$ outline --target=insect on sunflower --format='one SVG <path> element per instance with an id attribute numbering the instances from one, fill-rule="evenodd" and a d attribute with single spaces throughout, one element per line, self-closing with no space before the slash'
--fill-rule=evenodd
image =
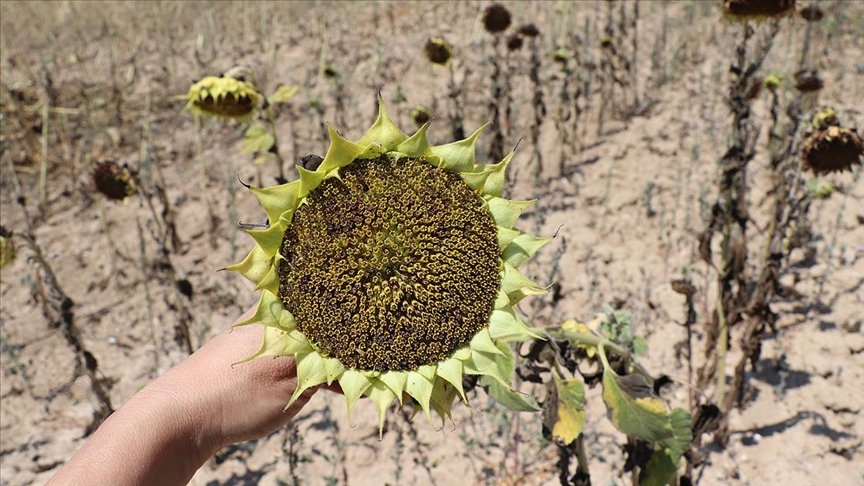
<path id="1" fill-rule="evenodd" d="M 457 397 L 467 404 L 462 375 L 476 375 L 492 396 L 514 409 L 532 408 L 508 383 L 515 363 L 508 343 L 538 338 L 512 308 L 522 298 L 545 292 L 517 269 L 548 241 L 513 228 L 519 216 L 533 201 L 513 201 L 502 198 L 504 175 L 513 153 L 495 165 L 475 164 L 475 142 L 486 124 L 466 139 L 434 147 L 427 142 L 428 122 L 409 138 L 394 125 L 380 100 L 377 121 L 358 142 L 349 141 L 328 125 L 331 144 L 321 164 L 312 172 L 299 167 L 299 180 L 271 188 L 250 187 L 267 213 L 271 225 L 265 230 L 248 230 L 257 243 L 243 261 L 230 267 L 255 283 L 262 293 L 255 315 L 238 325 L 261 324 L 266 326 L 263 344 L 250 359 L 265 356 L 296 356 L 298 385 L 289 405 L 310 387 L 338 382 L 346 398 L 349 417 L 360 396 L 366 396 L 377 406 L 381 434 L 387 407 L 394 401 L 410 400 L 431 419 L 430 409 L 443 419 L 451 417 L 451 408 Z"/>

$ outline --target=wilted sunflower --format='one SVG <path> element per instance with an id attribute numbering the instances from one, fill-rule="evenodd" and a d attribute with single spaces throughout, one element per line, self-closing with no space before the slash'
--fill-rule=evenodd
<path id="1" fill-rule="evenodd" d="M 424 54 L 428 61 L 434 64 L 445 66 L 450 62 L 453 54 L 453 48 L 451 44 L 442 38 L 438 37 L 428 39 L 424 47 Z"/>
<path id="2" fill-rule="evenodd" d="M 814 115 L 811 121 L 811 125 L 818 130 L 822 130 L 826 129 L 830 126 L 840 126 L 839 120 L 834 109 L 830 107 L 824 107 Z"/>
<path id="3" fill-rule="evenodd" d="M 220 76 L 209 76 L 202 79 L 191 86 L 187 94 L 180 98 L 188 100 L 185 109 L 191 109 L 197 114 L 201 115 L 235 119 L 242 121 L 247 121 L 253 118 L 258 109 L 263 96 L 255 87 L 255 83 L 250 71 L 245 68 L 237 67 Z"/>
<path id="4" fill-rule="evenodd" d="M 484 11 L 483 18 L 483 23 L 486 31 L 493 34 L 497 34 L 507 30 L 512 21 L 510 12 L 505 6 L 496 3 L 488 6 Z"/>
<path id="5" fill-rule="evenodd" d="M 803 93 L 818 91 L 824 87 L 824 82 L 815 69 L 804 68 L 795 73 L 795 88 Z"/>
<path id="6" fill-rule="evenodd" d="M 263 346 L 251 357 L 295 355 L 299 383 L 290 403 L 311 387 L 338 382 L 347 400 L 349 415 L 360 396 L 367 396 L 377 407 L 381 432 L 387 407 L 395 400 L 413 399 L 431 420 L 430 409 L 447 418 L 457 396 L 466 401 L 462 383 L 463 375 L 480 375 L 480 383 L 489 386 L 490 395 L 518 397 L 508 383 L 515 364 L 507 342 L 537 338 L 512 309 L 525 296 L 545 292 L 516 269 L 550 239 L 535 237 L 513 228 L 521 212 L 533 202 L 502 199 L 504 175 L 513 153 L 494 165 L 474 164 L 475 143 L 484 126 L 465 140 L 433 147 L 426 140 L 427 123 L 409 138 L 394 125 L 379 99 L 379 117 L 371 128 L 357 143 L 345 139 L 329 125 L 331 144 L 322 163 L 313 173 L 300 168 L 298 181 L 270 188 L 251 188 L 269 216 L 270 229 L 247 231 L 258 242 L 242 262 L 227 268 L 241 273 L 263 290 L 255 315 L 239 325 L 262 324 L 266 327 Z"/>
<path id="7" fill-rule="evenodd" d="M 765 88 L 772 92 L 776 91 L 779 87 L 782 81 L 782 79 L 777 75 L 771 74 L 773 75 L 768 75 L 764 77 L 762 83 Z"/>
<path id="8" fill-rule="evenodd" d="M 532 37 L 536 37 L 541 33 L 534 23 L 528 23 L 530 24 L 525 24 L 520 27 L 518 31 L 519 34 L 525 37 L 534 38 Z"/>
<path id="9" fill-rule="evenodd" d="M 121 201 L 135 194 L 137 187 L 135 180 L 137 174 L 129 168 L 126 164 L 120 165 L 112 161 L 105 161 L 97 164 L 92 173 L 93 184 L 96 190 L 106 196 L 108 199 Z"/>
<path id="10" fill-rule="evenodd" d="M 815 22 L 820 21 L 824 18 L 824 13 L 822 9 L 815 4 L 811 4 L 803 7 L 799 11 L 799 15 L 803 18 L 809 22 Z"/>
<path id="11" fill-rule="evenodd" d="M 432 115 L 426 107 L 422 106 L 418 106 L 411 111 L 411 116 L 414 121 L 418 126 L 422 126 L 431 121 L 432 119 Z"/>
<path id="12" fill-rule="evenodd" d="M 815 175 L 851 170 L 854 165 L 862 163 L 862 154 L 864 154 L 864 142 L 858 134 L 852 129 L 831 125 L 824 129 L 813 132 L 804 140 L 802 153 L 808 165 Z"/>
<path id="13" fill-rule="evenodd" d="M 790 14 L 795 11 L 795 0 L 723 0 L 723 5 L 724 13 L 727 18 L 742 20 L 762 20 L 768 18 L 774 18 Z"/>

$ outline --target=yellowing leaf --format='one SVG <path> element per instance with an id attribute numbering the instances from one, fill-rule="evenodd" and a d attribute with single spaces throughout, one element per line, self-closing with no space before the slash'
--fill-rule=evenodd
<path id="1" fill-rule="evenodd" d="M 584 396 L 584 388 L 582 382 L 577 379 L 562 380 L 553 369 L 553 376 L 557 393 L 557 417 L 552 428 L 552 439 L 561 445 L 569 445 L 580 435 L 585 421 Z"/>
<path id="2" fill-rule="evenodd" d="M 572 319 L 564 322 L 561 326 L 562 330 L 576 332 L 586 334 L 593 334 L 592 328 L 585 324 Z M 596 346 L 582 343 L 575 341 L 570 342 L 578 348 L 584 349 L 588 358 L 593 358 L 597 352 Z M 594 322 L 599 322 L 596 318 Z M 599 327 L 598 323 L 597 327 Z"/>
<path id="3" fill-rule="evenodd" d="M 621 377 L 609 368 L 605 368 L 603 378 L 603 398 L 607 408 L 607 414 L 614 426 L 627 435 L 651 442 L 659 442 L 673 437 L 673 430 L 663 401 L 654 395 L 650 386 L 641 375 L 632 374 Z"/>
<path id="4" fill-rule="evenodd" d="M 293 97 L 296 93 L 298 89 L 296 86 L 283 86 L 278 87 L 276 91 L 268 98 L 268 102 L 271 104 L 288 103 Z"/>

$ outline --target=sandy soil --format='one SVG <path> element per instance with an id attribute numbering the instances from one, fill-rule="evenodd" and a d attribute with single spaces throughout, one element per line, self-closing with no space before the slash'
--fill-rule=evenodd
<path id="1" fill-rule="evenodd" d="M 180 307 L 191 310 L 193 347 L 227 326 L 258 297 L 240 276 L 217 270 L 240 259 L 252 242 L 235 223 L 263 220 L 264 214 L 236 178 L 273 184 L 274 167 L 257 167 L 238 150 L 245 126 L 204 120 L 200 131 L 177 99 L 193 79 L 241 64 L 250 66 L 268 90 L 283 82 L 301 87 L 294 104 L 279 116 L 278 133 L 286 160 L 327 149 L 322 121 L 331 121 L 353 140 L 372 122 L 379 85 L 398 124 L 410 131 L 412 107 L 425 104 L 438 116 L 429 137 L 433 143 L 448 142 L 447 70 L 428 66 L 421 54 L 426 38 L 441 34 L 456 46 L 456 79 L 466 78 L 466 127 L 470 130 L 489 119 L 491 39 L 480 20 L 485 3 L 166 4 L 156 5 L 4 2 L 0 7 L 2 32 L 2 225 L 23 230 L 25 218 L 16 198 L 11 170 L 20 178 L 37 241 L 69 298 L 84 345 L 97 360 L 115 407 L 186 355 L 172 338 Z M 647 109 L 625 120 L 600 111 L 600 86 L 596 85 L 575 130 L 566 128 L 573 145 L 562 148 L 557 117 L 562 71 L 550 58 L 554 47 L 583 39 L 588 59 L 597 62 L 607 2 L 511 4 L 516 24 L 533 22 L 541 29 L 542 76 L 548 113 L 535 151 L 529 135 L 533 118 L 527 47 L 511 55 L 514 117 L 506 145 L 521 141 L 511 170 L 513 199 L 541 198 L 518 225 L 537 234 L 558 234 L 526 269 L 539 283 L 560 285 L 559 300 L 548 294 L 520 308 L 536 326 L 553 326 L 568 318 L 587 320 L 612 301 L 633 313 L 634 329 L 650 343 L 644 366 L 676 380 L 663 397 L 673 406 L 687 406 L 686 362 L 675 354 L 676 345 L 685 339 L 683 299 L 668 284 L 687 273 L 697 286 L 698 340 L 714 305 L 716 272 L 698 258 L 697 238 L 716 193 L 717 160 L 727 149 L 731 123 L 722 99 L 740 26 L 720 21 L 714 4 L 645 2 L 640 10 L 635 86 Z M 859 171 L 822 177 L 837 191 L 811 204 L 812 241 L 793 254 L 783 280 L 802 297 L 772 306 L 781 317 L 749 379 L 754 398 L 745 409 L 732 411 L 730 444 L 722 449 L 705 436 L 706 465 L 698 470 L 698 484 L 864 484 L 864 188 Z M 543 439 L 538 416 L 505 411 L 478 392 L 473 411 L 457 406 L 453 422 L 441 430 L 392 408 L 387 433 L 379 443 L 373 405 L 359 404 L 349 425 L 342 396 L 320 392 L 291 426 L 264 439 L 226 449 L 199 471 L 190 484 L 558 484 L 556 447 Z M 50 327 L 35 296 L 37 270 L 22 247 L 18 258 L 0 273 L 0 361 L 0 485 L 42 484 L 82 445 L 95 402 L 86 377 L 75 375 L 75 356 L 58 330 Z M 814 54 L 827 86 L 810 105 L 832 104 L 846 125 L 864 124 L 864 8 L 855 2 L 822 2 L 828 15 L 814 32 Z M 90 192 L 90 166 L 108 158 L 140 168 L 143 180 L 164 183 L 182 246 L 170 256 L 176 275 L 192 284 L 191 298 L 179 295 L 164 268 L 156 268 L 158 219 L 140 196 L 115 204 Z M 610 425 L 597 387 L 588 391 L 585 436 L 594 484 L 629 484 L 622 447 L 627 439 Z M 768 216 L 767 96 L 753 100 L 754 116 L 764 128 L 750 172 L 755 261 Z M 39 105 L 46 71 L 57 94 L 48 136 L 47 210 L 37 213 L 41 123 Z M 788 76 L 801 51 L 803 20 L 787 19 L 763 70 Z M 332 64 L 342 75 L 333 83 L 321 75 L 323 64 Z M 491 136 L 481 140 L 479 160 L 486 160 Z M 740 355 L 733 338 L 730 363 Z M 208 206 L 216 221 L 212 232 L 208 224 Z"/>

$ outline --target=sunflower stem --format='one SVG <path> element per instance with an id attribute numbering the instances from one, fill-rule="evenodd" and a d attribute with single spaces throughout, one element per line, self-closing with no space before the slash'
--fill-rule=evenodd
<path id="1" fill-rule="evenodd" d="M 268 151 L 270 153 L 275 157 L 275 161 L 277 165 L 278 173 L 277 180 L 278 184 L 283 184 L 287 183 L 287 179 L 285 178 L 284 167 L 284 161 L 280 154 L 278 141 L 274 119 L 275 119 L 274 113 L 271 105 L 267 105 L 265 112 L 265 117 L 268 128 L 273 138 L 273 144 Z"/>

